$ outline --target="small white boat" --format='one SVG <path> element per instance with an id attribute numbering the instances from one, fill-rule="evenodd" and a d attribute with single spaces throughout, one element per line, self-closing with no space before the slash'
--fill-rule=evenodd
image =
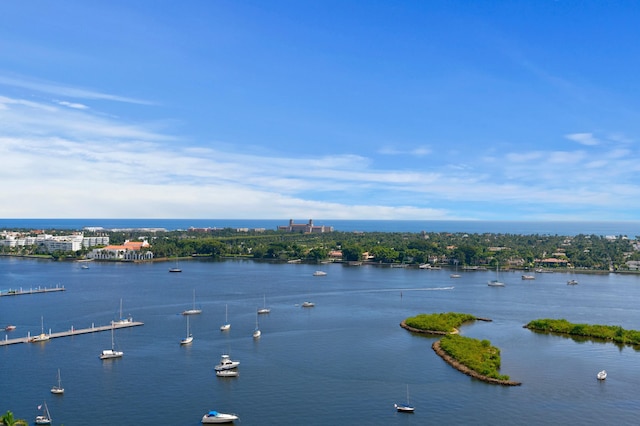
<path id="1" fill-rule="evenodd" d="M 220 371 L 216 371 L 216 376 L 221 377 L 235 377 L 239 376 L 239 372 L 236 370 L 218 370 Z"/>
<path id="2" fill-rule="evenodd" d="M 603 370 L 597 373 L 597 379 L 600 380 L 605 380 L 607 378 L 607 374 L 606 370 Z"/>
<path id="3" fill-rule="evenodd" d="M 226 331 L 230 330 L 231 326 L 231 325 L 228 321 L 228 305 L 225 305 L 225 322 L 220 328 L 221 331 Z"/>
<path id="4" fill-rule="evenodd" d="M 59 395 L 64 394 L 64 389 L 61 385 L 61 380 L 60 369 L 58 369 L 58 374 L 57 376 L 58 382 L 57 386 L 53 386 L 51 389 L 51 393 L 54 394 Z"/>
<path id="5" fill-rule="evenodd" d="M 100 359 L 104 360 L 107 359 L 111 359 L 120 358 L 123 356 L 123 352 L 115 350 L 114 335 L 114 328 L 112 324 L 111 333 L 112 336 L 111 341 L 111 349 L 103 350 L 100 355 Z"/>
<path id="6" fill-rule="evenodd" d="M 454 273 L 452 274 L 450 274 L 450 278 L 460 278 L 461 276 L 460 274 Z"/>
<path id="7" fill-rule="evenodd" d="M 223 354 L 219 363 L 214 367 L 215 371 L 218 371 L 234 369 L 238 367 L 240 363 L 239 361 L 234 361 L 230 359 L 229 355 L 225 354 Z"/>
<path id="8" fill-rule="evenodd" d="M 201 314 L 202 310 L 197 308 L 196 309 L 195 300 L 195 288 L 193 291 L 193 305 L 191 309 L 186 310 L 182 312 L 182 315 L 190 315 Z"/>
<path id="9" fill-rule="evenodd" d="M 268 314 L 270 313 L 270 309 L 266 307 L 266 295 L 264 295 L 263 298 L 263 308 L 258 309 L 257 313 L 260 314 Z"/>
<path id="10" fill-rule="evenodd" d="M 8 325 L 5 327 L 5 331 L 8 332 L 12 331 L 16 329 L 16 326 L 14 325 Z"/>
<path id="11" fill-rule="evenodd" d="M 431 269 L 432 267 L 432 265 L 428 263 L 424 263 L 419 265 L 419 269 Z"/>
<path id="12" fill-rule="evenodd" d="M 36 416 L 35 420 L 35 424 L 40 425 L 47 425 L 51 424 L 52 420 L 52 419 L 45 401 L 43 404 L 38 406 L 38 410 L 42 410 L 42 414 Z"/>
<path id="13" fill-rule="evenodd" d="M 259 328 L 257 316 L 256 317 L 256 326 L 252 334 L 254 339 L 257 339 L 261 337 L 261 331 Z"/>
<path id="14" fill-rule="evenodd" d="M 521 279 L 524 280 L 535 280 L 535 276 L 533 275 L 529 275 L 525 274 L 521 276 Z"/>
<path id="15" fill-rule="evenodd" d="M 231 423 L 239 418 L 234 414 L 221 413 L 216 411 L 210 411 L 204 415 L 201 421 L 204 424 L 210 424 Z"/>
<path id="16" fill-rule="evenodd" d="M 318 270 L 313 273 L 313 276 L 326 276 L 327 274 L 327 272 L 319 270 Z"/>
<path id="17" fill-rule="evenodd" d="M 495 287 L 504 287 L 505 285 L 504 283 L 499 280 L 499 275 L 498 277 L 499 271 L 499 265 L 497 265 L 496 268 L 496 279 L 489 281 L 488 282 L 488 286 Z"/>
<path id="18" fill-rule="evenodd" d="M 122 298 L 120 299 L 119 320 L 115 321 L 111 321 L 112 325 L 127 324 L 132 323 L 134 319 L 130 316 L 125 318 L 123 315 L 122 302 Z"/>
<path id="19" fill-rule="evenodd" d="M 193 341 L 193 337 L 191 333 L 190 334 L 189 321 L 189 316 L 186 317 L 187 321 L 187 328 L 186 337 L 181 339 L 180 344 L 181 345 L 187 345 L 192 343 Z"/>
<path id="20" fill-rule="evenodd" d="M 309 307 L 313 307 L 316 305 L 312 302 L 307 301 L 303 302 L 301 306 L 306 308 Z"/>
<path id="21" fill-rule="evenodd" d="M 578 283 L 578 281 L 574 279 L 572 279 L 567 281 L 567 285 L 577 285 Z"/>
<path id="22" fill-rule="evenodd" d="M 415 411 L 415 407 L 409 403 L 409 393 L 408 384 L 407 387 L 407 402 L 405 403 L 398 403 L 394 404 L 394 408 L 399 412 L 409 413 L 413 413 Z"/>

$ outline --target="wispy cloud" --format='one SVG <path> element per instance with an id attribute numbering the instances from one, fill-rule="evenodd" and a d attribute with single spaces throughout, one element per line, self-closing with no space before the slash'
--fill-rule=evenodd
<path id="1" fill-rule="evenodd" d="M 62 85 L 55 83 L 43 81 L 38 81 L 22 77 L 12 77 L 0 75 L 0 85 L 32 90 L 33 91 L 72 98 L 90 100 L 102 100 L 127 103 L 146 105 L 151 105 L 154 103 L 144 100 L 104 93 L 92 90 Z M 80 104 L 71 104 L 75 106 Z"/>
<path id="2" fill-rule="evenodd" d="M 379 149 L 377 153 L 384 155 L 401 155 L 424 156 L 431 154 L 431 149 L 427 147 L 423 146 L 416 147 L 412 148 L 402 147 L 404 148 L 399 148 L 391 146 L 387 146 Z"/>

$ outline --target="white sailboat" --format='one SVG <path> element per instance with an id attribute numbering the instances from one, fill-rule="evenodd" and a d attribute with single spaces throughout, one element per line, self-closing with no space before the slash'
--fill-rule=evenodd
<path id="1" fill-rule="evenodd" d="M 187 326 L 186 337 L 182 339 L 181 338 L 180 344 L 183 345 L 187 345 L 192 343 L 193 339 L 193 337 L 191 333 L 190 334 L 189 321 L 189 316 L 186 316 L 187 322 Z"/>
<path id="2" fill-rule="evenodd" d="M 398 403 L 394 404 L 394 406 L 398 412 L 411 413 L 415 412 L 415 407 L 409 403 L 409 389 L 407 384 L 407 399 L 406 403 Z"/>
<path id="3" fill-rule="evenodd" d="M 121 358 L 123 356 L 123 352 L 115 350 L 114 333 L 114 327 L 112 323 L 111 334 L 111 349 L 103 350 L 100 355 L 100 359 L 104 360 L 107 359 Z"/>
<path id="4" fill-rule="evenodd" d="M 64 389 L 61 385 L 61 380 L 60 369 L 58 369 L 58 373 L 57 376 L 58 382 L 57 386 L 53 386 L 51 389 L 51 393 L 54 394 L 59 395 L 64 394 Z"/>
<path id="5" fill-rule="evenodd" d="M 124 324 L 128 324 L 133 322 L 133 320 L 131 316 L 125 318 L 123 315 L 123 310 L 122 305 L 123 307 L 122 297 L 120 300 L 119 316 L 119 320 L 115 321 L 112 321 L 112 325 Z"/>
<path id="6" fill-rule="evenodd" d="M 257 312 L 259 314 L 266 314 L 270 313 L 270 308 L 267 308 L 266 305 L 266 295 L 264 295 L 263 298 L 263 308 L 259 308 Z"/>
<path id="7" fill-rule="evenodd" d="M 256 326 L 253 332 L 253 338 L 256 339 L 260 338 L 261 336 L 261 330 L 259 329 L 258 320 L 258 315 L 256 315 Z"/>
<path id="8" fill-rule="evenodd" d="M 199 314 L 203 311 L 200 309 L 196 308 L 195 301 L 195 288 L 193 291 L 193 307 L 190 309 L 186 310 L 182 312 L 182 315 L 190 315 Z"/>
<path id="9" fill-rule="evenodd" d="M 40 425 L 47 425 L 51 424 L 52 420 L 52 419 L 45 401 L 43 404 L 38 406 L 38 410 L 42 410 L 42 414 L 36 416 L 35 420 L 35 424 Z"/>
<path id="10" fill-rule="evenodd" d="M 496 277 L 495 279 L 488 282 L 488 286 L 497 287 L 504 287 L 505 285 L 504 283 L 500 281 L 498 276 L 499 272 L 499 263 L 497 263 L 496 268 Z"/>
<path id="11" fill-rule="evenodd" d="M 41 332 L 42 333 L 37 336 L 32 337 L 29 342 L 42 342 L 50 340 L 50 336 L 44 333 L 43 317 L 41 315 Z"/>
<path id="12" fill-rule="evenodd" d="M 455 272 L 451 274 L 450 273 L 450 278 L 460 278 L 461 276 L 458 272 L 458 260 L 456 260 L 454 261 L 455 265 Z"/>
<path id="13" fill-rule="evenodd" d="M 228 321 L 228 305 L 225 305 L 225 321 L 223 325 L 220 328 L 221 331 L 226 331 L 230 330 L 231 326 L 231 325 Z"/>

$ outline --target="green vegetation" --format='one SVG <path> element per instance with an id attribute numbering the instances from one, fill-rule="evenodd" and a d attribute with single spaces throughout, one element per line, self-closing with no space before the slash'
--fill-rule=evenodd
<path id="1" fill-rule="evenodd" d="M 509 380 L 509 376 L 500 374 L 499 370 L 501 362 L 499 349 L 492 346 L 488 340 L 480 340 L 453 334 L 447 335 L 441 339 L 440 346 L 442 350 L 461 364 L 470 369 L 484 376 L 500 380 Z"/>
<path id="2" fill-rule="evenodd" d="M 420 314 L 406 319 L 405 324 L 410 327 L 422 330 L 444 332 L 449 333 L 454 331 L 458 327 L 465 322 L 474 320 L 477 318 L 470 314 L 451 312 L 447 313 Z"/>
<path id="3" fill-rule="evenodd" d="M 622 344 L 635 345 L 640 345 L 640 331 L 634 330 L 626 330 L 619 326 L 579 324 L 571 323 L 564 319 L 538 319 L 529 322 L 525 327 L 532 330 L 594 338 L 607 340 Z"/>
<path id="4" fill-rule="evenodd" d="M 557 235 L 479 234 L 432 232 L 409 233 L 405 232 L 335 232 L 311 234 L 291 233 L 273 230 L 240 230 L 225 228 L 219 229 L 169 231 L 153 230 L 83 231 L 85 236 L 108 235 L 112 244 L 122 244 L 125 240 L 136 241 L 145 240 L 149 242 L 155 258 L 200 256 L 216 258 L 225 257 L 247 257 L 257 259 L 286 261 L 296 259 L 311 262 L 327 259 L 331 251 L 342 251 L 342 260 L 349 261 L 365 260 L 377 263 L 393 263 L 471 266 L 482 266 L 492 269 L 499 265 L 501 269 L 545 267 L 554 268 L 554 264 L 545 265 L 540 260 L 551 257 L 567 263 L 555 264 L 577 269 L 608 271 L 627 270 L 626 260 L 640 260 L 640 252 L 633 247 L 635 241 L 625 236 L 618 236 L 614 239 L 596 235 L 561 236 Z M 0 253 L 25 255 L 41 253 L 39 246 L 21 247 L 11 247 L 1 246 Z M 71 253 L 53 253 L 54 257 L 60 259 L 82 257 L 90 248 Z M 54 235 L 69 234 L 69 231 L 46 230 Z M 363 258 L 365 251 L 369 257 Z M 36 234 L 28 231 L 24 234 Z"/>
<path id="5" fill-rule="evenodd" d="M 13 414 L 11 411 L 7 411 L 5 414 L 0 417 L 0 424 L 6 426 L 27 426 L 28 422 L 22 419 L 15 419 Z"/>

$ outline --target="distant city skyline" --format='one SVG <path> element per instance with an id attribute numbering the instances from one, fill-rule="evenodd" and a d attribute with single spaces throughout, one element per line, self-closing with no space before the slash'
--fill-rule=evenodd
<path id="1" fill-rule="evenodd" d="M 436 2 L 274 1 L 137 1 L 86 2 L 71 0 L 61 3 L 35 2 L 0 2 L 0 144 L 1 218 L 300 218 L 434 220 L 638 220 L 640 208 L 640 88 L 639 3 L 553 0 L 501 2 Z"/>

